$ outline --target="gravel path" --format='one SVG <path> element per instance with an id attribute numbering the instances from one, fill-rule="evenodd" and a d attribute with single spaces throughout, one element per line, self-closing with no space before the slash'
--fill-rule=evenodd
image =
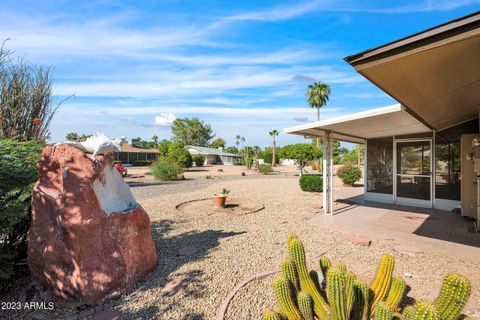
<path id="1" fill-rule="evenodd" d="M 298 187 L 298 178 L 283 175 L 264 177 L 238 177 L 209 180 L 187 180 L 176 183 L 132 188 L 135 196 L 151 217 L 153 237 L 157 248 L 160 266 L 143 280 L 135 292 L 118 298 L 102 308 L 120 310 L 125 319 L 215 319 L 217 311 L 223 300 L 238 283 L 253 274 L 278 268 L 281 259 L 287 254 L 285 243 L 288 233 L 295 232 L 304 241 L 308 257 L 317 256 L 326 246 L 347 238 L 342 233 L 312 226 L 306 221 L 319 213 L 312 206 L 321 202 L 321 195 L 301 192 Z M 370 248 L 360 247 L 344 241 L 331 250 L 327 255 L 336 261 L 344 261 L 351 270 L 370 278 L 382 253 L 388 253 L 396 257 L 396 275 L 403 275 L 405 271 L 413 273 L 413 277 L 405 280 L 412 288 L 409 295 L 418 299 L 432 300 L 441 283 L 443 276 L 449 271 L 455 271 L 472 277 L 473 292 L 471 302 L 476 306 L 480 305 L 480 262 L 475 263 L 427 253 L 423 253 L 413 257 L 395 252 L 388 242 L 374 242 Z M 232 197 L 249 199 L 266 205 L 264 210 L 250 215 L 230 217 L 225 215 L 199 215 L 194 212 L 181 212 L 175 209 L 175 205 L 183 201 L 208 197 L 224 187 L 230 189 Z M 255 281 L 241 289 L 228 308 L 226 320 L 250 319 L 260 319 L 263 309 L 275 306 L 270 277 L 260 281 Z M 55 318 L 74 313 L 74 309 L 61 308 L 56 311 Z M 21 288 L 16 288 L 9 298 L 15 299 Z M 178 291 L 161 291 L 166 287 L 176 287 Z M 313 262 L 310 267 L 318 269 Z M 474 318 L 480 319 L 477 313 Z"/>

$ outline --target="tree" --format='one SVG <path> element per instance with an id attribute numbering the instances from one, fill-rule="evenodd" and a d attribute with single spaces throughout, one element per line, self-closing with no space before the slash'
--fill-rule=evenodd
<path id="1" fill-rule="evenodd" d="M 275 166 L 276 166 L 275 156 L 276 148 L 276 136 L 280 135 L 279 134 L 279 131 L 275 129 L 270 131 L 269 130 L 269 135 L 272 136 L 273 140 L 272 145 L 272 165 Z"/>
<path id="2" fill-rule="evenodd" d="M 157 148 L 159 151 L 159 157 L 167 157 L 170 145 L 172 144 L 172 142 L 168 140 L 164 139 L 160 141 L 157 147 Z"/>
<path id="3" fill-rule="evenodd" d="M 231 146 L 226 148 L 225 147 L 224 151 L 230 153 L 234 154 L 238 154 L 239 152 L 238 148 L 233 146 Z"/>
<path id="4" fill-rule="evenodd" d="M 175 141 L 180 141 L 187 145 L 204 146 L 204 147 L 208 146 L 209 142 L 215 135 L 214 135 L 210 124 L 208 124 L 195 117 L 190 119 L 188 118 L 177 118 L 173 123 L 171 129 L 174 136 L 173 139 Z"/>
<path id="5" fill-rule="evenodd" d="M 157 135 L 153 135 L 151 139 L 153 141 L 155 145 L 155 148 L 158 144 L 158 141 L 159 137 Z"/>
<path id="6" fill-rule="evenodd" d="M 226 141 L 222 138 L 218 138 L 214 140 L 213 140 L 211 144 L 210 145 L 211 148 L 224 148 L 226 144 Z"/>
<path id="7" fill-rule="evenodd" d="M 312 145 L 313 144 L 304 143 L 302 144 L 295 144 L 287 145 L 283 147 L 279 150 L 281 158 L 294 160 L 297 165 L 299 169 L 300 175 L 301 177 L 303 174 L 303 170 L 307 162 L 310 161 L 321 158 L 323 152 L 318 148 Z"/>
<path id="8" fill-rule="evenodd" d="M 48 128 L 54 115 L 62 102 L 55 104 L 52 99 L 52 84 L 53 70 L 49 67 L 38 66 L 28 63 L 23 59 L 14 59 L 10 57 L 12 52 L 5 50 L 3 45 L 0 46 L 0 138 L 11 138 L 19 140 L 44 140 L 48 138 L 49 134 Z"/>
<path id="9" fill-rule="evenodd" d="M 177 164 L 183 168 L 188 168 L 192 167 L 193 163 L 193 161 L 192 157 L 187 149 L 186 149 L 184 144 L 180 141 L 173 143 L 169 145 L 167 159 L 169 162 Z"/>
<path id="10" fill-rule="evenodd" d="M 317 121 L 320 121 L 320 110 L 328 101 L 331 90 L 329 85 L 321 82 L 314 82 L 313 84 L 309 85 L 306 94 L 306 98 L 308 103 L 311 108 L 317 108 Z M 317 139 L 317 147 L 321 146 L 320 145 L 320 141 L 321 140 Z"/>
<path id="11" fill-rule="evenodd" d="M 77 133 L 75 132 L 71 132 L 66 135 L 66 140 L 69 141 L 78 141 L 79 137 Z"/>

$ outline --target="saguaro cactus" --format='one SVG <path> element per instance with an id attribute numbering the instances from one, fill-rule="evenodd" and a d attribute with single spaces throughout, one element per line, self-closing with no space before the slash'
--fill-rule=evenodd
<path id="1" fill-rule="evenodd" d="M 298 304 L 300 312 L 303 317 L 304 320 L 314 320 L 313 307 L 312 299 L 311 298 L 307 293 L 303 292 L 299 292 L 297 296 Z"/>
<path id="2" fill-rule="evenodd" d="M 441 319 L 448 320 L 456 319 L 467 302 L 471 292 L 471 286 L 469 281 L 458 274 L 450 273 L 444 279 L 439 296 L 438 297 L 435 302 L 435 306 Z"/>
<path id="3" fill-rule="evenodd" d="M 293 298 L 293 294 L 289 280 L 283 277 L 278 277 L 274 280 L 273 284 L 275 295 L 281 311 L 289 320 L 302 320 L 302 317 L 299 311 Z"/>
<path id="4" fill-rule="evenodd" d="M 346 320 L 347 318 L 346 302 L 345 285 L 345 274 L 333 268 L 327 272 L 327 296 L 329 304 L 330 304 L 332 320 Z"/>
<path id="5" fill-rule="evenodd" d="M 394 267 L 394 260 L 392 256 L 388 255 L 383 255 L 378 266 L 377 271 L 375 277 L 370 286 L 372 290 L 373 294 L 373 299 L 371 305 L 373 309 L 377 303 L 386 299 L 390 289 Z"/>
<path id="6" fill-rule="evenodd" d="M 396 310 L 403 299 L 406 289 L 406 284 L 404 280 L 400 278 L 395 278 L 392 280 L 392 284 L 390 290 L 386 299 L 385 302 L 394 312 Z"/>
<path id="7" fill-rule="evenodd" d="M 305 252 L 303 244 L 298 238 L 289 238 L 288 249 L 290 256 L 294 262 L 297 270 L 301 290 L 310 295 L 313 301 L 313 305 L 314 311 L 316 315 L 320 320 L 329 319 L 329 309 L 328 305 L 320 294 L 310 277 L 307 269 L 306 262 Z"/>

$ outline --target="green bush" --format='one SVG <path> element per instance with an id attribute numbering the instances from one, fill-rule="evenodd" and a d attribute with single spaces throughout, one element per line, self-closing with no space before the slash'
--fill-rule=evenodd
<path id="1" fill-rule="evenodd" d="M 192 157 L 189 152 L 185 147 L 183 143 L 179 142 L 175 142 L 170 145 L 168 151 L 167 159 L 169 162 L 174 163 L 178 165 L 183 168 L 188 168 L 192 167 L 193 163 L 193 161 Z"/>
<path id="2" fill-rule="evenodd" d="M 233 163 L 233 165 L 243 165 L 242 161 L 240 160 L 234 160 Z"/>
<path id="3" fill-rule="evenodd" d="M 361 179 L 362 175 L 360 168 L 357 167 L 350 164 L 346 164 L 348 165 L 341 166 L 337 171 L 337 175 L 342 181 L 344 185 L 353 185 L 353 184 Z"/>
<path id="4" fill-rule="evenodd" d="M 151 160 L 134 160 L 133 162 L 133 166 L 149 166 L 155 161 Z"/>
<path id="5" fill-rule="evenodd" d="M 151 172 L 153 176 L 157 179 L 162 180 L 168 180 L 166 181 L 174 180 L 178 179 L 181 174 L 183 173 L 183 169 L 178 165 L 164 160 L 158 160 L 152 164 L 151 168 Z"/>
<path id="6" fill-rule="evenodd" d="M 205 161 L 205 156 L 204 156 L 200 154 L 195 154 L 197 155 L 193 155 L 192 158 L 193 161 L 197 167 L 202 167 L 204 165 Z"/>
<path id="7" fill-rule="evenodd" d="M 313 192 L 322 192 L 323 190 L 323 180 L 322 176 L 316 175 L 303 175 L 299 180 L 299 184 L 302 191 Z"/>
<path id="8" fill-rule="evenodd" d="M 263 174 L 267 174 L 273 172 L 273 170 L 271 166 L 272 165 L 266 164 L 259 164 L 258 167 L 258 171 Z"/>
<path id="9" fill-rule="evenodd" d="M 31 214 L 31 194 L 33 186 L 38 177 L 38 172 L 36 168 L 36 164 L 40 157 L 44 144 L 36 141 L 20 142 L 8 139 L 1 139 L 0 142 L 0 281 L 7 280 L 15 274 L 15 263 L 19 260 L 26 258 L 27 244 L 26 246 L 27 233 L 30 226 Z"/>

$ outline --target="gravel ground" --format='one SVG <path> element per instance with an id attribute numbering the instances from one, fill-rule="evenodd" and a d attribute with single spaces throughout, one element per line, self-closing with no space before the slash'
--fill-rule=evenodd
<path id="1" fill-rule="evenodd" d="M 388 253 L 396 257 L 396 274 L 401 276 L 405 272 L 413 272 L 413 277 L 405 280 L 412 288 L 409 297 L 432 300 L 443 277 L 449 271 L 455 271 L 471 277 L 473 289 L 471 303 L 474 307 L 480 305 L 480 262 L 469 262 L 429 253 L 420 254 L 414 257 L 394 252 L 392 245 L 385 241 L 375 242 L 368 248 L 356 246 L 347 241 L 342 233 L 309 225 L 307 220 L 319 213 L 311 205 L 321 203 L 321 195 L 301 192 L 298 187 L 297 178 L 283 175 L 267 177 L 239 177 L 208 180 L 187 180 L 174 184 L 132 188 L 136 197 L 150 215 L 152 224 L 152 232 L 157 248 L 160 266 L 143 280 L 135 292 L 120 297 L 102 308 L 122 311 L 124 319 L 214 319 L 218 309 L 227 295 L 239 282 L 257 273 L 277 269 L 282 258 L 287 254 L 285 242 L 288 233 L 294 232 L 304 241 L 308 257 L 315 257 L 330 245 L 342 240 L 326 254 L 334 260 L 345 262 L 350 269 L 367 277 L 372 277 L 378 260 L 383 253 Z M 210 197 L 224 187 L 230 189 L 232 197 L 249 199 L 264 204 L 266 209 L 253 214 L 231 217 L 224 215 L 199 215 L 194 212 L 179 212 L 174 206 L 183 201 Z M 228 308 L 226 319 L 260 319 L 263 309 L 275 306 L 270 278 L 250 283 L 239 291 Z M 180 281 L 181 290 L 171 295 L 161 291 L 170 281 Z M 9 299 L 17 299 L 20 291 L 29 283 L 28 279 L 9 290 Z M 198 251 L 192 255 L 181 255 L 178 251 L 186 246 L 195 247 Z M 75 311 L 67 308 L 59 308 L 54 315 L 59 318 Z M 20 319 L 18 315 L 12 313 L 11 319 Z M 316 263 L 312 262 L 311 267 L 317 269 Z M 474 318 L 480 319 L 477 313 Z"/>

